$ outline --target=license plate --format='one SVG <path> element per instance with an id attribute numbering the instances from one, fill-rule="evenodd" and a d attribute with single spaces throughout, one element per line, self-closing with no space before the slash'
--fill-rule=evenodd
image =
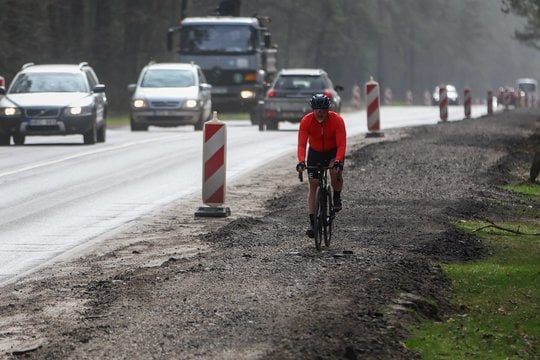
<path id="1" fill-rule="evenodd" d="M 288 118 L 294 118 L 298 117 L 298 118 L 302 117 L 302 113 L 298 112 L 282 112 L 282 116 Z"/>
<path id="2" fill-rule="evenodd" d="M 158 110 L 160 111 L 155 111 L 155 115 L 158 116 L 169 116 L 173 114 L 169 111 L 165 110 Z"/>
<path id="3" fill-rule="evenodd" d="M 29 121 L 29 125 L 32 126 L 53 126 L 57 125 L 57 120 L 55 119 L 32 119 Z"/>
<path id="4" fill-rule="evenodd" d="M 212 87 L 211 92 L 213 94 L 226 94 L 228 92 L 226 87 Z"/>

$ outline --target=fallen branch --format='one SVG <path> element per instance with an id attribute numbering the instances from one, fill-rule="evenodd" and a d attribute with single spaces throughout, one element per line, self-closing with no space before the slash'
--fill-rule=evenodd
<path id="1" fill-rule="evenodd" d="M 488 228 L 495 228 L 504 231 L 519 235 L 521 235 L 540 236 L 540 233 L 527 233 L 520 231 L 518 226 L 518 230 L 516 230 L 508 228 L 498 225 L 491 221 L 486 219 L 479 219 L 482 221 L 489 223 L 489 225 L 486 225 L 474 230 L 473 232 L 481 231 L 482 230 Z"/>

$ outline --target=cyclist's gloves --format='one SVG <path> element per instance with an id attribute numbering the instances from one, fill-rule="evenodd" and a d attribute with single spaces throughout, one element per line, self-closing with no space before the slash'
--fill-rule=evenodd
<path id="1" fill-rule="evenodd" d="M 302 172 L 306 169 L 306 165 L 304 161 L 299 162 L 296 166 L 296 171 L 298 172 Z"/>
<path id="2" fill-rule="evenodd" d="M 333 165 L 334 169 L 339 170 L 339 171 L 343 170 L 343 162 L 339 161 L 340 160 L 335 160 Z"/>

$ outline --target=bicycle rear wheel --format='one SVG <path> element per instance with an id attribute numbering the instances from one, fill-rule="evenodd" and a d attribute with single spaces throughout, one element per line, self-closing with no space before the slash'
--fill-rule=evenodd
<path id="1" fill-rule="evenodd" d="M 326 247 L 329 247 L 331 242 L 333 225 L 334 215 L 333 207 L 332 190 L 330 186 L 328 186 L 326 190 L 326 200 L 327 198 L 326 205 L 326 210 L 325 214 L 326 226 L 325 236 L 324 238 Z"/>
<path id="2" fill-rule="evenodd" d="M 322 250 L 321 249 L 321 244 L 324 236 L 325 228 L 325 206 L 326 198 L 323 190 L 317 187 L 316 196 L 316 206 L 314 220 L 314 234 L 315 246 L 318 251 Z"/>

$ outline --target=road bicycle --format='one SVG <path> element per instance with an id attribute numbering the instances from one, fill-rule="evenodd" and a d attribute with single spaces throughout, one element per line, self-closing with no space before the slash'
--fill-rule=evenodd
<path id="1" fill-rule="evenodd" d="M 321 250 L 321 246 L 323 239 L 326 247 L 330 246 L 332 235 L 333 223 L 335 216 L 332 187 L 328 181 L 328 176 L 327 171 L 332 168 L 319 164 L 315 166 L 307 166 L 307 169 L 317 171 L 318 175 L 319 184 L 316 191 L 316 204 L 313 228 L 314 232 L 315 247 L 319 251 Z M 303 172 L 299 172 L 299 178 L 302 183 L 303 180 Z"/>

